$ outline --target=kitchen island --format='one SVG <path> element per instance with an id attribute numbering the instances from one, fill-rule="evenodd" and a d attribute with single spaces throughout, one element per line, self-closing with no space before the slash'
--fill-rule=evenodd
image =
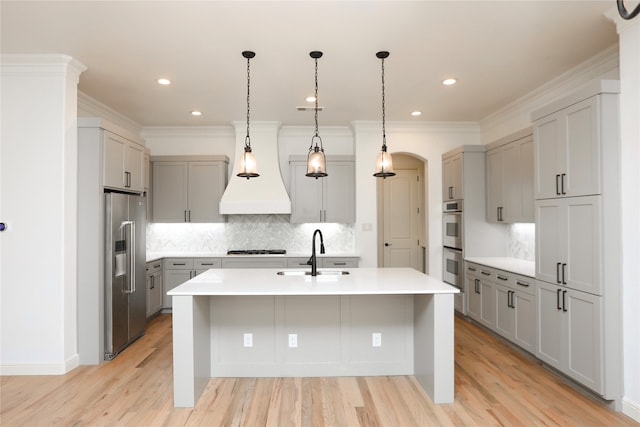
<path id="1" fill-rule="evenodd" d="M 312 277 L 299 270 L 257 269 L 211 269 L 168 292 L 173 299 L 174 403 L 175 407 L 193 407 L 211 377 L 349 376 L 396 375 L 414 375 L 434 403 L 452 403 L 454 398 L 454 320 L 453 295 L 458 289 L 410 268 L 357 268 L 341 270 L 322 269 L 319 276 Z"/>

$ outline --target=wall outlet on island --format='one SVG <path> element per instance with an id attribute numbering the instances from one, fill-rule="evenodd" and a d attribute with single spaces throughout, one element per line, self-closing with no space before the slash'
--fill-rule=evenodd
<path id="1" fill-rule="evenodd" d="M 243 338 L 244 343 L 244 347 L 253 347 L 253 334 L 251 333 L 244 333 Z"/>
<path id="2" fill-rule="evenodd" d="M 380 347 L 382 346 L 381 333 L 372 333 L 372 346 L 375 347 Z"/>

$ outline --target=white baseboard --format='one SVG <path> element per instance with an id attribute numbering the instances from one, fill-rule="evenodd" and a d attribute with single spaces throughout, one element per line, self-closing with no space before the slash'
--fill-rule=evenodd
<path id="1" fill-rule="evenodd" d="M 625 397 L 623 400 L 623 407 L 622 412 L 626 415 L 638 422 L 640 422 L 640 403 L 634 402 Z"/>
<path id="2" fill-rule="evenodd" d="M 79 355 L 76 354 L 63 363 L 7 363 L 0 364 L 0 375 L 4 376 L 31 375 L 63 375 L 79 366 Z"/>

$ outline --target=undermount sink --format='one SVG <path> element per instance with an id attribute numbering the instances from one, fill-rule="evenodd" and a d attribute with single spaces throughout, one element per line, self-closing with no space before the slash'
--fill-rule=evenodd
<path id="1" fill-rule="evenodd" d="M 310 276 L 312 271 L 296 270 L 285 270 L 283 271 L 278 271 L 276 274 L 286 276 Z M 350 274 L 349 271 L 331 270 L 325 270 L 323 271 L 317 271 L 317 275 L 346 275 Z"/>

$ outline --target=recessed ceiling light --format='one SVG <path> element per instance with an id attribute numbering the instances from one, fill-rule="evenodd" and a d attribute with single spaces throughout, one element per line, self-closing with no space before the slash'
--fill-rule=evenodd
<path id="1" fill-rule="evenodd" d="M 312 96 L 310 96 L 305 99 L 306 101 L 312 103 L 310 102 L 315 102 L 316 98 Z"/>
<path id="2" fill-rule="evenodd" d="M 453 85 L 458 81 L 454 78 L 448 78 L 442 81 L 443 86 L 444 85 L 448 85 L 446 86 Z"/>
<path id="3" fill-rule="evenodd" d="M 201 116 L 202 114 L 202 112 L 200 111 L 195 110 L 197 111 L 191 111 L 191 114 L 194 116 Z"/>
<path id="4" fill-rule="evenodd" d="M 411 112 L 411 115 L 414 116 L 418 116 L 422 115 L 422 112 L 420 111 L 415 111 Z"/>
<path id="5" fill-rule="evenodd" d="M 156 81 L 161 85 L 170 85 L 171 83 L 172 82 L 168 79 L 164 78 L 160 78 Z"/>

